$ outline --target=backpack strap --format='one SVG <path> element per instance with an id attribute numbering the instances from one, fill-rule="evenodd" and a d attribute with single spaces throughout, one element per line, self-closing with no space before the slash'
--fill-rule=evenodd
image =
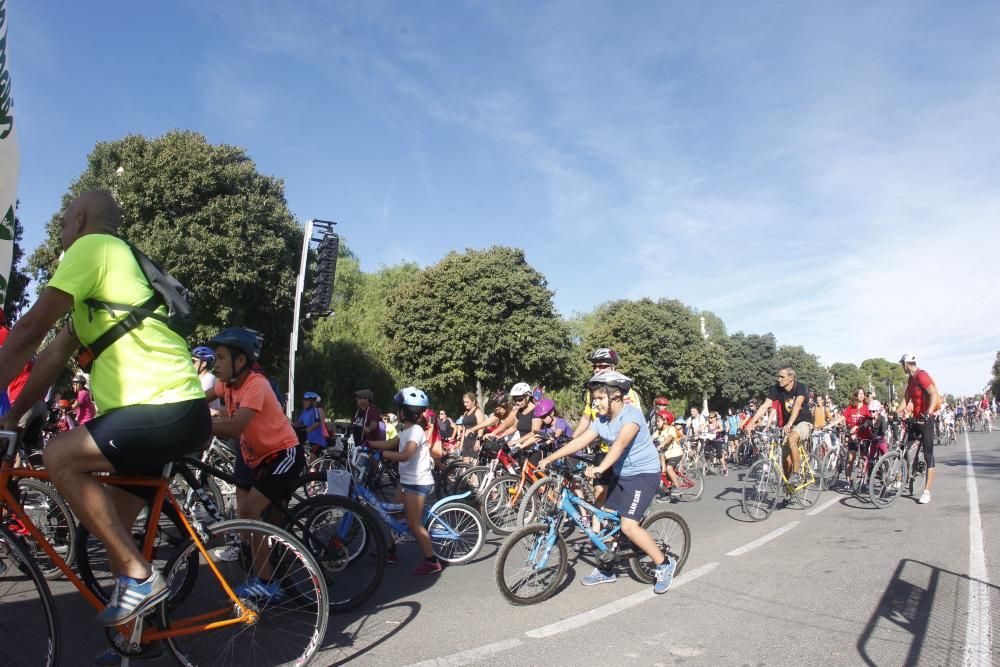
<path id="1" fill-rule="evenodd" d="M 154 290 L 153 296 L 138 307 L 121 304 L 114 304 L 101 302 L 91 299 L 86 300 L 85 303 L 92 308 L 105 308 L 111 313 L 113 309 L 128 310 L 127 316 L 114 324 L 93 342 L 84 348 L 90 353 L 91 360 L 95 360 L 101 353 L 129 332 L 137 328 L 148 316 L 165 322 L 167 318 L 155 312 L 156 308 L 163 305 L 161 296 Z"/>

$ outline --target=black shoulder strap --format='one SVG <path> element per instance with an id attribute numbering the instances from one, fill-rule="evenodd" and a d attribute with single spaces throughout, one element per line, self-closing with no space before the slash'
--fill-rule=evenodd
<path id="1" fill-rule="evenodd" d="M 156 308 L 163 304 L 159 294 L 154 291 L 153 296 L 138 307 L 119 304 L 108 304 L 92 300 L 86 300 L 87 305 L 93 307 L 106 307 L 109 311 L 113 309 L 128 310 L 128 315 L 114 324 L 86 348 L 90 351 L 92 359 L 96 359 L 100 354 L 122 337 L 139 326 L 146 317 L 152 317 L 166 322 L 166 317 L 154 312 Z"/>

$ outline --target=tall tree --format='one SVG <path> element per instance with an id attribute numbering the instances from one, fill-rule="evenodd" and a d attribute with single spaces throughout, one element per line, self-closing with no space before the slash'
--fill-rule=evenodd
<path id="1" fill-rule="evenodd" d="M 867 390 L 869 380 L 875 389 L 877 396 L 886 401 L 892 399 L 899 400 L 904 392 L 907 381 L 907 377 L 901 365 L 882 358 L 872 358 L 861 362 L 860 371 L 865 378 L 865 386 Z M 892 395 L 888 392 L 891 385 Z"/>
<path id="2" fill-rule="evenodd" d="M 659 394 L 701 400 L 702 392 L 713 390 L 717 378 L 725 367 L 725 349 L 702 338 L 698 317 L 680 301 L 642 299 L 637 301 L 621 300 L 602 305 L 594 313 L 593 323 L 582 343 L 584 351 L 599 347 L 614 347 L 621 357 L 620 370 L 633 379 L 645 407 Z"/>
<path id="3" fill-rule="evenodd" d="M 28 304 L 28 287 L 30 280 L 29 275 L 22 270 L 22 263 L 24 252 L 22 244 L 23 228 L 19 219 L 15 215 L 14 224 L 12 266 L 7 285 L 3 306 L 3 310 L 7 325 L 11 327 Z"/>
<path id="4" fill-rule="evenodd" d="M 778 348 L 777 353 L 778 366 L 790 366 L 794 368 L 797 380 L 804 383 L 809 389 L 823 394 L 828 386 L 829 378 L 828 372 L 820 363 L 816 356 L 806 351 L 804 347 L 800 346 L 783 345 Z"/>
<path id="5" fill-rule="evenodd" d="M 989 386 L 991 395 L 995 397 L 1000 397 L 1000 352 L 998 352 L 992 367 L 992 374 Z"/>
<path id="6" fill-rule="evenodd" d="M 193 306 L 200 324 L 191 342 L 203 341 L 225 326 L 246 326 L 264 334 L 264 362 L 277 372 L 286 367 L 296 274 L 303 233 L 287 207 L 282 180 L 260 174 L 243 148 L 209 144 L 201 134 L 176 130 L 154 139 L 132 134 L 120 140 L 98 143 L 89 155 L 86 169 L 70 186 L 63 198 L 63 208 L 80 193 L 97 188 L 112 191 L 121 206 L 123 217 L 121 233 L 191 289 Z M 54 214 L 48 225 L 48 237 L 29 259 L 29 266 L 38 281 L 45 283 L 54 271 L 59 253 L 60 214 Z"/>
<path id="7" fill-rule="evenodd" d="M 777 357 L 777 344 L 773 334 L 747 334 L 739 331 L 722 339 L 720 344 L 725 348 L 727 356 L 727 366 L 720 378 L 718 396 L 726 406 L 738 407 L 746 404 L 752 398 L 759 398 L 765 394 L 768 386 L 774 384 L 778 364 Z"/>
<path id="8" fill-rule="evenodd" d="M 520 249 L 496 246 L 482 251 L 468 250 L 463 253 L 451 252 L 437 264 L 421 272 L 415 280 L 401 285 L 388 298 L 388 308 L 392 315 L 384 324 L 388 340 L 388 358 L 404 383 L 412 382 L 430 391 L 436 400 L 446 399 L 472 389 L 486 390 L 522 381 L 558 388 L 569 383 L 573 361 L 569 329 L 555 311 L 550 290 L 544 277 L 527 263 Z"/>
<path id="9" fill-rule="evenodd" d="M 835 389 L 829 392 L 836 405 L 842 407 L 848 405 L 854 392 L 859 388 L 867 389 L 867 375 L 853 364 L 840 362 L 832 364 L 828 372 L 834 376 Z"/>

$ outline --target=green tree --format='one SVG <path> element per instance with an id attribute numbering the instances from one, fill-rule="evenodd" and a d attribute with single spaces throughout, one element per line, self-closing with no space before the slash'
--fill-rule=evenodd
<path id="1" fill-rule="evenodd" d="M 765 394 L 768 386 L 774 384 L 778 365 L 776 340 L 773 334 L 745 334 L 741 330 L 723 339 L 720 343 L 726 351 L 727 365 L 720 378 L 717 397 L 728 407 L 739 407 L 745 405 L 752 398 L 759 398 Z"/>
<path id="2" fill-rule="evenodd" d="M 994 396 L 1000 396 L 1000 352 L 998 352 L 992 367 L 992 372 L 990 384 L 990 393 Z"/>
<path id="3" fill-rule="evenodd" d="M 782 345 L 778 348 L 777 353 L 778 366 L 791 366 L 796 372 L 796 379 L 806 385 L 808 389 L 820 393 L 825 392 L 829 381 L 828 372 L 820 363 L 816 356 L 808 352 L 801 346 Z"/>
<path id="4" fill-rule="evenodd" d="M 11 271 L 6 286 L 0 286 L 0 290 L 6 289 L 3 306 L 3 310 L 7 325 L 12 326 L 28 304 L 28 287 L 30 280 L 30 276 L 21 270 L 24 253 L 22 245 L 23 228 L 19 219 L 15 216 L 14 223 L 14 231 L 12 261 Z"/>
<path id="5" fill-rule="evenodd" d="M 328 415 L 350 416 L 354 408 L 353 390 L 368 388 L 375 392 L 377 404 L 384 410 L 392 408 L 390 399 L 402 383 L 389 365 L 386 323 L 394 316 L 388 309 L 387 297 L 400 286 L 416 279 L 420 272 L 418 265 L 407 263 L 382 268 L 373 273 L 362 273 L 359 263 L 342 240 L 334 294 L 335 314 L 316 323 L 306 338 L 298 364 L 297 384 L 305 390 L 316 391 L 324 398 Z"/>
<path id="6" fill-rule="evenodd" d="M 619 370 L 633 379 L 645 410 L 657 395 L 665 395 L 673 399 L 680 397 L 701 400 L 702 392 L 714 390 L 716 380 L 725 367 L 725 351 L 722 346 L 713 344 L 702 337 L 698 317 L 680 301 L 642 299 L 637 301 L 621 300 L 602 305 L 595 311 L 593 325 L 582 342 L 583 351 L 601 347 L 613 347 L 622 358 Z"/>
<path id="7" fill-rule="evenodd" d="M 446 404 L 465 391 L 483 391 L 523 381 L 559 388 L 570 382 L 573 361 L 569 329 L 555 311 L 550 290 L 544 277 L 527 263 L 521 249 L 497 246 L 481 251 L 452 252 L 435 265 L 421 272 L 413 281 L 402 284 L 388 298 L 388 309 L 392 315 L 385 323 L 388 359 L 402 381 L 424 387 L 436 401 Z"/>
<path id="8" fill-rule="evenodd" d="M 867 376 L 854 364 L 840 362 L 832 364 L 828 372 L 833 375 L 836 388 L 829 393 L 837 406 L 844 407 L 850 403 L 852 395 L 859 387 L 867 390 Z"/>
<path id="9" fill-rule="evenodd" d="M 865 379 L 864 386 L 867 390 L 869 378 L 876 391 L 876 396 L 885 402 L 893 398 L 898 401 L 904 393 L 907 381 L 907 377 L 901 365 L 882 358 L 872 358 L 861 362 L 860 370 Z M 890 385 L 892 389 L 892 397 L 889 391 Z"/>
<path id="10" fill-rule="evenodd" d="M 70 186 L 63 198 L 63 208 L 80 193 L 94 189 L 111 190 L 121 205 L 123 217 L 121 233 L 191 289 L 193 306 L 200 324 L 191 342 L 205 341 L 223 326 L 246 326 L 264 334 L 264 363 L 277 373 L 286 367 L 296 274 L 303 233 L 287 207 L 282 180 L 260 174 L 243 148 L 209 144 L 201 134 L 176 130 L 155 139 L 133 134 L 120 140 L 98 143 L 88 157 L 86 169 Z M 28 261 L 36 279 L 44 284 L 54 271 L 60 250 L 59 243 L 60 214 L 54 214 L 48 225 L 48 237 Z"/>

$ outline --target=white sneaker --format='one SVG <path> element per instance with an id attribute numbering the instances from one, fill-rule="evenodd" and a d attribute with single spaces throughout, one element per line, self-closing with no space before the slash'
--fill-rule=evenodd
<path id="1" fill-rule="evenodd" d="M 235 543 L 227 546 L 214 549 L 213 554 L 217 560 L 227 562 L 234 562 L 238 560 L 240 556 L 240 545 Z"/>
<path id="2" fill-rule="evenodd" d="M 930 492 L 925 489 L 922 493 L 918 501 L 919 504 L 926 504 L 930 502 L 931 496 Z"/>

